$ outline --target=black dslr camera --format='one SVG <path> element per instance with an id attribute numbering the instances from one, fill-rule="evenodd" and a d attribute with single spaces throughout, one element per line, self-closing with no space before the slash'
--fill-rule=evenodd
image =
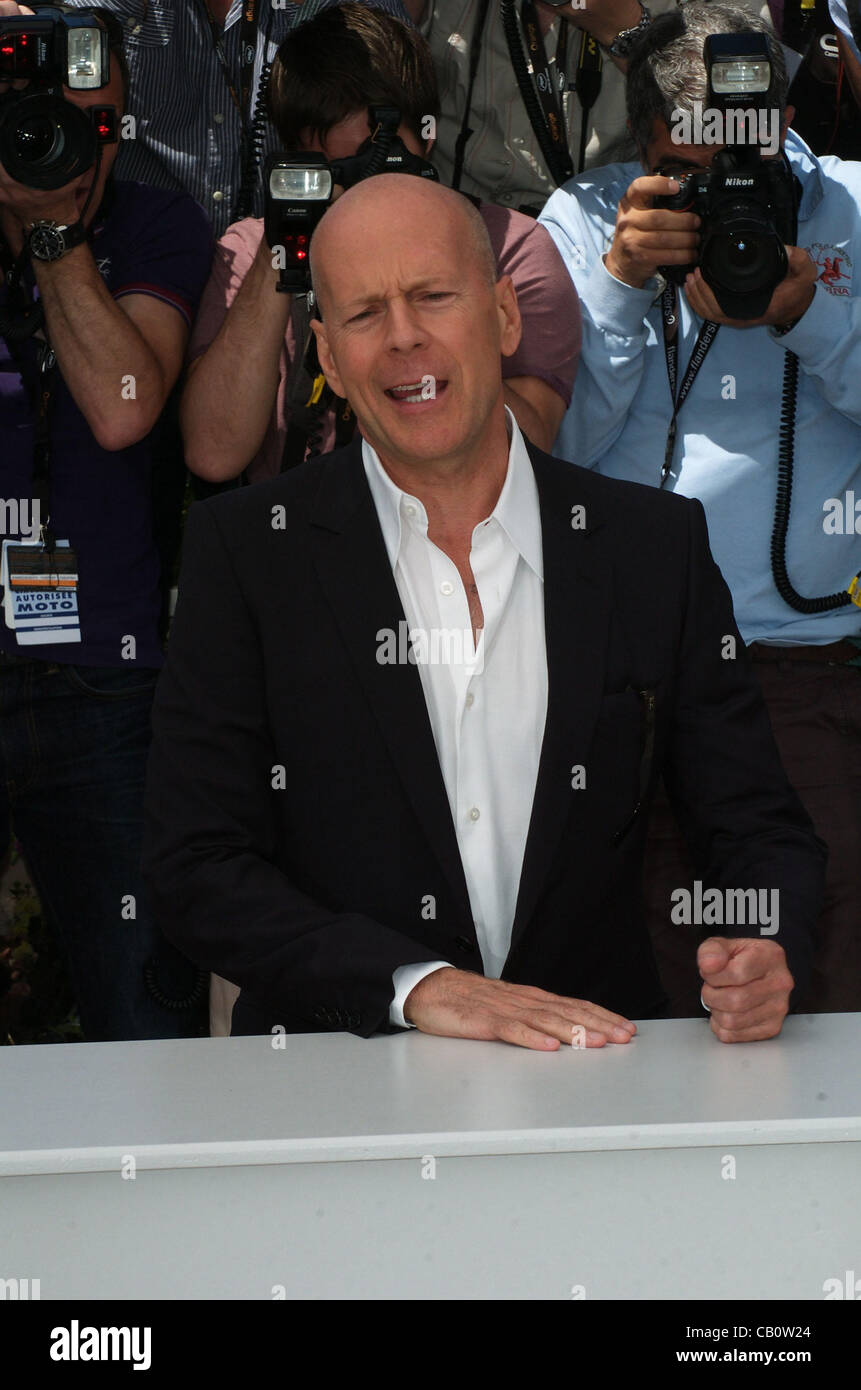
<path id="1" fill-rule="evenodd" d="M 407 150 L 397 133 L 401 122 L 401 112 L 395 107 L 369 107 L 371 134 L 354 156 L 330 162 L 320 153 L 269 154 L 264 167 L 264 230 L 267 243 L 274 253 L 281 254 L 278 290 L 297 294 L 308 293 L 311 289 L 308 258 L 311 235 L 330 202 L 335 185 L 347 189 L 362 180 L 379 173 L 406 173 L 437 181 L 439 176 L 432 164 Z"/>
<path id="2" fill-rule="evenodd" d="M 27 79 L 29 87 L 17 90 L 10 87 L 0 97 L 0 163 L 11 178 L 32 189 L 51 190 L 60 188 L 86 172 L 96 162 L 99 146 L 117 140 L 116 108 L 94 105 L 85 111 L 63 98 L 63 86 L 76 91 L 99 90 L 110 81 L 109 35 L 91 10 L 66 10 L 60 5 L 41 6 L 35 14 L 0 18 L 0 83 Z"/>
<path id="3" fill-rule="evenodd" d="M 678 194 L 655 198 L 654 207 L 694 212 L 701 218 L 699 266 L 723 313 L 735 319 L 757 319 L 766 311 L 775 287 L 785 278 L 789 264 L 784 246 L 797 244 L 797 196 L 794 176 L 784 154 L 764 160 L 757 138 L 763 104 L 771 82 L 771 64 L 767 36 L 751 32 L 709 36 L 704 45 L 712 133 L 715 118 L 723 124 L 724 148 L 716 154 L 710 169 L 673 175 L 681 185 Z M 695 266 L 661 267 L 663 274 L 680 285 Z"/>

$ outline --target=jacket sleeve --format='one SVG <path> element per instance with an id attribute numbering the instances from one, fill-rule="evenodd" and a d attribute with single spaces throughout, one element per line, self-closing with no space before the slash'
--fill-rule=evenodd
<path id="1" fill-rule="evenodd" d="M 298 890 L 279 866 L 271 773 L 276 759 L 269 732 L 265 696 L 263 652 L 212 503 L 199 503 L 190 509 L 185 535 L 179 595 L 166 662 L 156 693 L 146 793 L 143 868 L 156 920 L 166 935 L 197 964 L 241 986 L 278 1018 L 306 1017 L 313 1029 L 325 1015 L 340 1015 L 362 1037 L 387 1028 L 393 971 L 402 965 L 438 959 L 440 953 L 362 914 L 333 911 Z"/>
<path id="2" fill-rule="evenodd" d="M 671 741 L 664 770 L 667 791 L 680 825 L 684 828 L 698 874 L 706 886 L 727 890 L 767 890 L 769 907 L 777 907 L 777 932 L 771 920 L 765 931 L 745 925 L 723 923 L 706 929 L 707 934 L 731 937 L 760 936 L 783 945 L 796 986 L 790 1002 L 792 1007 L 808 981 L 813 953 L 814 926 L 822 903 L 827 850 L 786 776 L 750 658 L 734 621 L 730 593 L 710 552 L 704 511 L 699 501 L 689 501 L 689 561 L 688 596 Z"/>

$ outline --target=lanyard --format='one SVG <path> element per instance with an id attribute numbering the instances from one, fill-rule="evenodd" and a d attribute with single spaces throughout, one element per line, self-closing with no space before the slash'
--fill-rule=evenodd
<path id="1" fill-rule="evenodd" d="M 257 34 L 257 0 L 244 0 L 240 29 L 240 80 L 238 94 L 233 80 L 224 48 L 223 29 L 212 16 L 207 0 L 202 0 L 212 35 L 214 50 L 228 89 L 244 129 L 250 117 L 250 102 L 253 70 L 256 56 Z"/>
<path id="2" fill-rule="evenodd" d="M 720 326 L 712 321 L 705 321 L 701 327 L 677 393 L 678 343 L 678 320 L 676 286 L 668 281 L 661 298 L 663 336 L 667 369 L 673 412 L 668 431 L 660 482 L 660 486 L 664 486 L 671 469 L 677 429 L 677 416 L 704 361 Z"/>
<path id="3" fill-rule="evenodd" d="M 572 173 L 561 94 L 567 87 L 566 67 L 567 63 L 568 23 L 561 19 L 556 54 L 556 77 L 551 71 L 537 11 L 533 0 L 522 0 L 520 16 L 523 33 L 532 68 L 538 98 L 550 139 L 560 159 L 568 165 Z"/>

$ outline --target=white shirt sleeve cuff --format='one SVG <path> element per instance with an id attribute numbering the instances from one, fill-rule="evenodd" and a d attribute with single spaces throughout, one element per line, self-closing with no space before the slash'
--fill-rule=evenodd
<path id="1" fill-rule="evenodd" d="M 415 963 L 396 968 L 393 973 L 394 997 L 389 1006 L 389 1024 L 412 1029 L 415 1025 L 404 1019 L 403 1006 L 410 992 L 423 978 L 442 967 L 455 968 L 448 962 L 439 959 L 439 961 Z"/>

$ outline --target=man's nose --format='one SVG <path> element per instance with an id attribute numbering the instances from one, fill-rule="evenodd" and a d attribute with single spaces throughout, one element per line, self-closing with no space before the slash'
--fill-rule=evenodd
<path id="1" fill-rule="evenodd" d="M 386 317 L 386 346 L 393 350 L 408 353 L 426 342 L 427 336 L 422 326 L 416 309 L 405 300 L 399 298 L 388 301 Z"/>

